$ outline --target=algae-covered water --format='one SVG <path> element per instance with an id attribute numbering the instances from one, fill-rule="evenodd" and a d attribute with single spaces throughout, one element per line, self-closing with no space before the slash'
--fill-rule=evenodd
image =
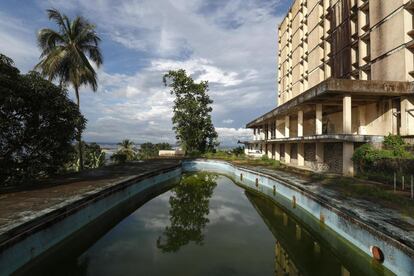
<path id="1" fill-rule="evenodd" d="M 275 204 L 270 200 L 237 186 L 232 180 L 224 176 L 200 172 L 191 174 L 184 174 L 179 184 L 170 190 L 157 196 L 140 207 L 125 214 L 120 210 L 111 216 L 116 219 L 96 224 L 92 229 L 87 229 L 83 237 L 57 248 L 46 257 L 21 271 L 25 274 L 54 275 L 291 275 L 383 275 L 388 273 L 378 264 L 346 242 L 322 227 L 317 231 L 292 216 L 286 208 Z"/>

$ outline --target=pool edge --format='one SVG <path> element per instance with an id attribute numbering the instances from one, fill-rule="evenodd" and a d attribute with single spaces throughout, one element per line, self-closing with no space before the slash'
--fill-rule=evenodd
<path id="1" fill-rule="evenodd" d="M 178 183 L 182 173 L 182 168 L 181 163 L 170 167 L 150 171 L 146 173 L 117 182 L 109 187 L 94 193 L 85 195 L 78 200 L 66 205 L 51 210 L 47 213 L 15 227 L 1 234 L 0 253 L 0 275 L 9 275 L 44 253 L 75 233 L 75 232 L 91 223 L 112 209 L 130 198 L 139 194 L 142 195 L 148 194 L 155 189 L 161 189 L 166 185 L 170 185 L 171 182 Z"/>
<path id="2" fill-rule="evenodd" d="M 293 201 L 308 213 L 317 219 L 321 220 L 324 224 L 371 257 L 370 246 L 378 246 L 383 252 L 385 256 L 384 266 L 397 275 L 414 275 L 414 250 L 390 236 L 374 228 L 362 219 L 343 212 L 336 206 L 319 197 L 315 194 L 285 179 L 247 168 L 238 166 L 225 161 L 218 160 L 198 159 L 192 160 L 187 160 L 183 162 L 183 171 L 209 171 L 219 173 L 230 174 L 236 179 L 240 179 L 240 174 L 243 174 L 243 181 L 237 181 L 239 185 L 253 189 L 271 198 L 268 194 L 273 192 L 273 186 L 275 186 L 278 194 L 283 196 L 287 199 Z M 245 184 L 248 180 L 250 184 Z M 263 192 L 264 188 L 267 193 Z"/>

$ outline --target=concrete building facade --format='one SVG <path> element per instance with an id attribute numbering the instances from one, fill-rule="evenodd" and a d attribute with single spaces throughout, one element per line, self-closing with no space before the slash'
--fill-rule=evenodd
<path id="1" fill-rule="evenodd" d="M 351 158 L 355 148 L 364 143 L 381 143 L 387 134 L 398 134 L 405 137 L 414 136 L 414 45 L 414 0 L 295 0 L 285 18 L 279 26 L 279 38 L 277 107 L 246 125 L 254 131 L 253 141 L 247 143 L 247 150 L 260 150 L 272 158 L 297 166 L 305 166 L 317 171 L 326 171 L 354 175 L 354 170 Z"/>

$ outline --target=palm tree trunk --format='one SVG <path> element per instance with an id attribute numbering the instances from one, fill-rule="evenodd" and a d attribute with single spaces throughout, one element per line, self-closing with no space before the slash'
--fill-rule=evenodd
<path id="1" fill-rule="evenodd" d="M 78 142 L 79 160 L 79 169 L 80 171 L 84 169 L 83 158 L 82 140 L 81 135 L 82 135 L 81 130 L 80 122 L 79 121 L 78 129 L 78 133 L 77 138 Z M 75 90 L 77 102 L 77 104 L 79 112 L 80 112 L 80 101 L 79 88 L 75 86 Z"/>

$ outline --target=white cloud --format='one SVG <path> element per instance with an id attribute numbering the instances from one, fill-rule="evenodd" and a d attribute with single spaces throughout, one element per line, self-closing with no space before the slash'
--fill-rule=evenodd
<path id="1" fill-rule="evenodd" d="M 185 68 L 197 81 L 209 80 L 211 98 L 214 100 L 212 116 L 222 144 L 234 144 L 239 140 L 250 139 L 250 131 L 243 129 L 245 123 L 275 106 L 276 102 L 276 27 L 280 19 L 273 14 L 280 0 L 231 0 L 227 1 L 185 0 L 129 0 L 120 2 L 111 0 L 83 1 L 50 0 L 37 3 L 42 10 L 54 7 L 70 15 L 83 14 L 98 26 L 98 31 L 106 44 L 111 41 L 111 47 L 118 47 L 126 52 L 125 56 L 113 55 L 111 48 L 106 48 L 104 66 L 99 71 L 99 89 L 97 93 L 91 93 L 90 89 L 84 87 L 81 92 L 81 108 L 88 120 L 85 136 L 88 141 L 118 141 L 124 138 L 129 138 L 138 142 L 153 141 L 175 141 L 171 123 L 173 98 L 162 83 L 162 76 L 167 70 Z M 35 29 L 27 28 L 27 24 L 15 18 L 7 18 L 0 12 L 0 51 L 4 51 L 14 58 L 19 66 L 27 68 L 34 65 L 39 54 L 35 42 Z M 145 64 L 132 71 L 124 71 L 105 67 L 107 63 L 113 64 L 120 57 L 124 63 L 132 64 L 139 60 L 145 60 Z"/>
<path id="2" fill-rule="evenodd" d="M 40 52 L 36 47 L 35 32 L 34 30 L 29 28 L 22 19 L 15 18 L 7 15 L 0 11 L 0 53 L 12 58 L 19 69 L 24 73 L 30 70 L 32 70 L 38 59 Z"/>
<path id="3" fill-rule="evenodd" d="M 211 83 L 220 84 L 224 86 L 224 87 L 229 86 L 240 84 L 243 80 L 239 78 L 238 74 L 235 72 L 231 72 L 225 71 L 213 65 L 213 62 L 206 59 L 190 59 L 185 61 L 165 60 L 156 60 L 152 62 L 152 65 L 154 70 L 166 72 L 166 71 L 171 70 L 183 69 L 187 71 L 190 75 L 196 75 L 195 81 L 207 80 Z"/>
<path id="4" fill-rule="evenodd" d="M 226 119 L 221 122 L 225 124 L 230 124 L 234 122 L 234 120 L 230 119 Z"/>
<path id="5" fill-rule="evenodd" d="M 220 128 L 216 128 L 216 130 L 221 140 L 225 144 L 230 144 L 234 145 L 239 141 L 245 141 L 251 139 L 252 135 L 252 130 L 241 128 L 235 129 L 237 128 L 228 128 L 218 127 Z"/>

